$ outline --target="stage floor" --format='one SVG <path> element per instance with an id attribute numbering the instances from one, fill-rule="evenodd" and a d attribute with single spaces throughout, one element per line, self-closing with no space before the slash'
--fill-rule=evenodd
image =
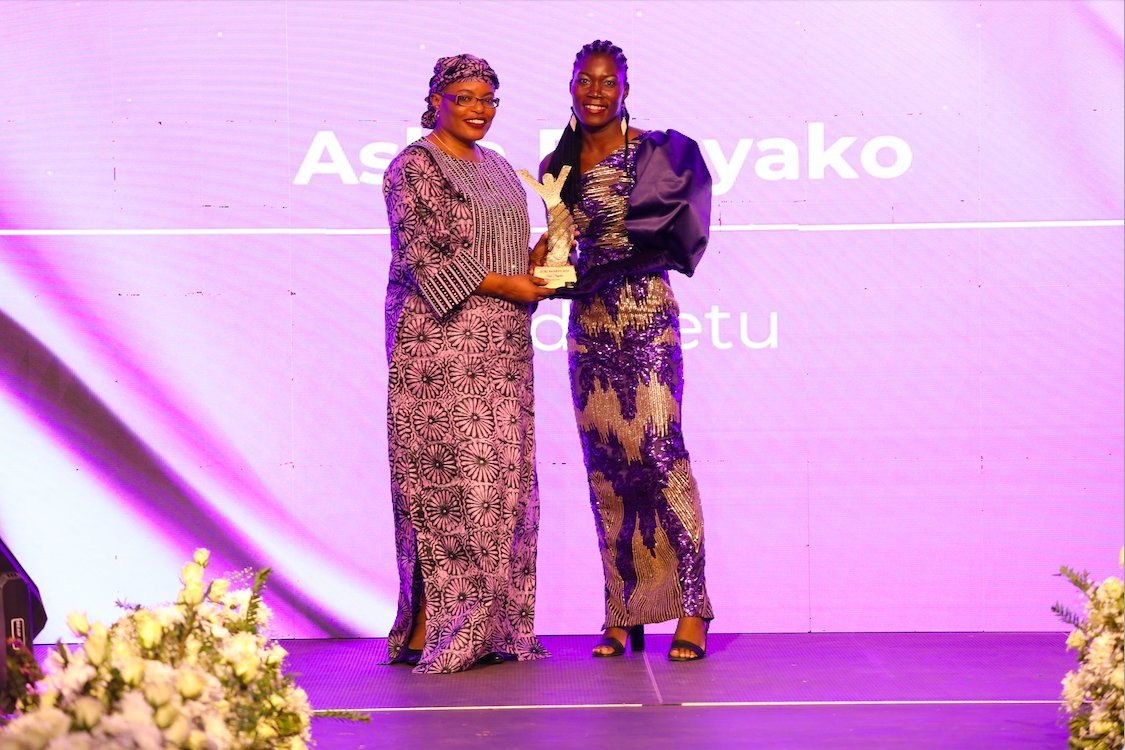
<path id="1" fill-rule="evenodd" d="M 457 675 L 415 675 L 405 665 L 385 666 L 384 640 L 285 640 L 289 667 L 317 709 L 352 709 L 370 713 L 370 724 L 317 718 L 312 729 L 319 750 L 443 748 L 499 748 L 503 750 L 582 748 L 670 748 L 824 750 L 1005 750 L 1066 747 L 1066 729 L 1058 698 L 1062 676 L 1076 665 L 1074 654 L 1066 652 L 1064 633 L 911 633 L 715 634 L 711 636 L 709 658 L 697 663 L 670 663 L 665 656 L 671 636 L 649 635 L 647 652 L 611 659 L 591 659 L 592 636 L 545 636 L 541 639 L 554 656 L 542 661 L 481 666 Z"/>

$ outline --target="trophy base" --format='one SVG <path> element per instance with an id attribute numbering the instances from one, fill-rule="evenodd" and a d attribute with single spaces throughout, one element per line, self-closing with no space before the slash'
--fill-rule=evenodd
<path id="1" fill-rule="evenodd" d="M 575 267 L 571 265 L 560 265 L 556 266 L 540 266 L 532 268 L 532 275 L 547 281 L 546 287 L 550 289 L 555 289 L 574 286 L 577 280 Z"/>

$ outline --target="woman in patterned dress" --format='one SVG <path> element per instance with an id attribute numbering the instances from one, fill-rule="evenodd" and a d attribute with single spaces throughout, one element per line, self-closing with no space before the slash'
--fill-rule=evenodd
<path id="1" fill-rule="evenodd" d="M 678 619 L 669 659 L 694 661 L 706 656 L 706 629 L 713 615 L 705 584 L 703 520 L 699 494 L 681 432 L 682 362 L 677 303 L 668 282 L 669 269 L 691 275 L 708 241 L 711 180 L 696 143 L 676 131 L 641 131 L 629 127 L 625 101 L 629 90 L 625 55 L 610 42 L 597 40 L 577 53 L 570 86 L 573 116 L 555 151 L 544 160 L 540 171 L 556 175 L 568 163 L 573 171 L 561 194 L 580 229 L 577 287 L 558 294 L 572 297 L 568 341 L 572 394 L 584 453 L 605 578 L 606 620 L 593 656 L 620 656 L 628 636 L 634 651 L 643 648 L 643 624 Z"/>
<path id="2" fill-rule="evenodd" d="M 483 659 L 534 659 L 548 655 L 534 634 L 538 495 L 534 453 L 532 356 L 529 305 L 551 295 L 542 281 L 529 275 L 529 225 L 524 188 L 509 164 L 498 154 L 475 143 L 486 135 L 496 111 L 498 78 L 485 61 L 467 54 L 437 60 L 421 124 L 433 132 L 406 147 L 390 164 L 383 178 L 392 250 L 386 301 L 386 342 L 389 365 L 388 429 L 392 495 L 400 589 L 397 617 L 388 638 L 389 660 L 412 664 L 418 673 L 448 673 L 467 669 Z"/>

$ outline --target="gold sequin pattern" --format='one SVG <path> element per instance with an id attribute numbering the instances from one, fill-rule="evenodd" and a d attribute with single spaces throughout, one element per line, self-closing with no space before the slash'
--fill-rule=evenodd
<path id="1" fill-rule="evenodd" d="M 606 627 L 625 627 L 686 616 L 713 617 L 704 579 L 703 523 L 700 496 L 681 433 L 682 356 L 678 323 L 679 309 L 665 272 L 616 277 L 591 298 L 576 300 L 572 307 L 568 343 L 575 410 L 590 482 L 591 502 L 597 520 L 606 586 Z M 573 216 L 581 227 L 579 273 L 632 256 L 637 251 L 630 243 L 623 222 L 633 181 L 631 159 L 621 148 L 582 176 L 581 197 Z"/>

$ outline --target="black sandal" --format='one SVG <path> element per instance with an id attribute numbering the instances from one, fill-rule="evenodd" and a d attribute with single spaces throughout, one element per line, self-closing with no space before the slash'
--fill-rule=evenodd
<path id="1" fill-rule="evenodd" d="M 670 661 L 684 662 L 701 660 L 707 656 L 706 641 L 708 636 L 710 621 L 705 621 L 704 630 L 704 644 L 700 645 L 692 642 L 680 639 L 673 640 L 670 646 L 668 656 Z M 683 649 L 691 652 L 694 656 L 674 656 L 671 652 L 678 649 Z"/>
<path id="2" fill-rule="evenodd" d="M 676 639 L 671 642 L 669 653 L 668 660 L 682 662 L 699 660 L 705 658 L 706 654 L 706 647 L 698 645 L 688 641 Z M 690 651 L 695 655 L 686 657 L 673 655 L 671 652 L 677 649 L 681 649 Z"/>
<path id="3" fill-rule="evenodd" d="M 419 664 L 424 649 L 412 649 L 404 646 L 402 649 L 396 662 L 399 663 L 403 663 L 413 667 Z"/>
<path id="4" fill-rule="evenodd" d="M 591 655 L 596 658 L 605 658 L 622 656 L 625 652 L 625 644 L 610 636 L 603 636 L 595 646 L 595 649 L 602 647 L 608 647 L 613 650 L 607 653 L 601 653 L 595 650 Z M 633 652 L 639 652 L 644 651 L 644 625 L 640 624 L 627 628 L 623 628 L 626 632 L 630 647 Z"/>
<path id="5" fill-rule="evenodd" d="M 492 665 L 504 663 L 510 659 L 506 654 L 499 652 L 490 652 L 481 657 L 475 662 L 474 666 L 481 665 Z"/>

